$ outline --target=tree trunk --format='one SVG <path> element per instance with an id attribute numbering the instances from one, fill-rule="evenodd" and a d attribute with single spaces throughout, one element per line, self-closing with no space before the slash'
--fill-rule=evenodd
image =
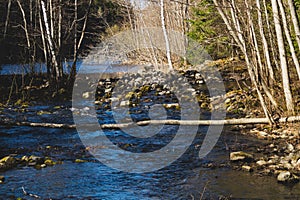
<path id="1" fill-rule="evenodd" d="M 62 47 L 62 0 L 59 0 L 58 13 L 58 48 L 57 46 L 58 50 L 59 54 L 60 54 Z M 60 68 L 60 75 L 63 76 L 64 72 L 63 67 L 62 65 Z M 60 60 L 62 59 L 60 56 Z"/>
<path id="2" fill-rule="evenodd" d="M 274 44 L 275 46 L 274 41 L 274 35 L 272 31 L 272 29 L 270 25 L 269 19 L 268 8 L 267 10 L 266 0 L 263 0 L 264 10 L 266 22 L 268 33 L 270 45 L 271 50 L 273 58 L 273 61 L 275 65 L 277 70 L 281 69 L 280 68 L 277 59 L 278 61 L 278 59 L 275 49 Z"/>
<path id="3" fill-rule="evenodd" d="M 45 63 L 47 67 L 47 73 L 49 77 L 53 76 L 51 74 L 51 68 L 48 62 L 47 47 L 45 38 L 45 34 L 42 22 L 42 17 L 40 11 L 39 13 L 39 21 L 41 36 L 41 38 L 43 46 L 43 51 L 44 55 Z M 37 0 L 37 6 L 40 7 L 40 3 L 39 5 L 38 2 L 40 0 Z"/>
<path id="4" fill-rule="evenodd" d="M 227 125 L 235 125 L 258 124 L 269 124 L 269 118 L 241 118 L 239 119 L 214 120 L 149 120 L 136 122 L 116 124 L 103 124 L 99 126 L 103 129 L 108 129 L 125 128 L 138 125 L 141 126 L 146 126 L 151 124 L 158 125 L 171 125 L 194 126 L 208 126 L 212 125 L 215 126 L 222 125 L 220 126 Z M 45 123 L 23 122 L 1 122 L 0 121 L 1 125 L 12 126 L 26 126 L 37 127 L 56 128 L 75 129 L 77 125 L 73 124 L 67 124 Z M 291 123 L 300 122 L 300 116 L 291 116 L 287 117 L 280 118 L 275 122 L 282 123 Z M 95 126 L 95 124 L 87 124 L 84 126 Z"/>
<path id="5" fill-rule="evenodd" d="M 8 27 L 10 14 L 11 6 L 11 0 L 8 1 L 7 9 L 7 13 L 6 18 L 4 31 L 3 38 L 7 37 L 6 36 Z"/>
<path id="6" fill-rule="evenodd" d="M 27 23 L 26 16 L 23 8 L 19 0 L 17 0 L 18 5 L 22 14 L 24 26 L 23 27 L 25 34 L 27 43 L 28 51 L 31 47 L 30 40 L 28 32 Z"/>
<path id="7" fill-rule="evenodd" d="M 298 16 L 295 9 L 294 1 L 292 0 L 288 0 L 289 8 L 290 8 L 291 16 L 295 32 L 296 36 L 296 39 L 298 46 L 300 52 L 300 32 L 299 23 Z"/>
<path id="8" fill-rule="evenodd" d="M 170 71 L 173 70 L 173 67 L 171 58 L 170 45 L 167 32 L 165 22 L 164 9 L 165 11 L 164 6 L 164 0 L 160 0 L 160 7 L 161 13 L 160 11 L 161 19 L 161 23 L 163 32 L 166 45 L 166 54 L 168 62 L 169 69 Z"/>
<path id="9" fill-rule="evenodd" d="M 56 82 L 57 84 L 59 80 L 59 69 L 57 61 L 57 57 L 55 51 L 53 43 L 53 37 L 52 39 L 50 30 L 49 26 L 49 23 L 47 15 L 47 13 L 44 0 L 41 0 L 41 6 L 43 15 L 44 23 L 46 30 L 46 34 L 48 43 L 51 56 L 51 63 L 53 66 L 55 72 L 54 74 Z"/>
<path id="10" fill-rule="evenodd" d="M 258 19 L 258 24 L 261 38 L 262 38 L 263 49 L 267 66 L 269 75 L 270 75 L 270 80 L 271 86 L 275 80 L 274 73 L 270 58 L 269 49 L 266 37 L 265 36 L 263 25 L 262 14 L 260 3 L 260 0 L 256 0 L 257 9 Z"/>
<path id="11" fill-rule="evenodd" d="M 272 6 L 275 29 L 277 38 L 278 48 L 280 59 L 281 68 L 282 74 L 282 78 L 283 86 L 287 109 L 290 114 L 294 114 L 294 105 L 291 91 L 290 87 L 288 69 L 285 49 L 283 36 L 278 9 L 277 0 L 271 0 Z"/>
<path id="12" fill-rule="evenodd" d="M 300 80 L 300 66 L 299 61 L 297 55 L 295 51 L 294 45 L 292 40 L 287 22 L 286 15 L 282 2 L 282 0 L 278 0 L 279 7 L 282 19 L 282 22 L 286 38 L 288 42 L 291 54 L 292 54 L 292 58 L 295 65 L 299 80 Z"/>
<path id="13" fill-rule="evenodd" d="M 73 62 L 70 75 L 71 78 L 75 77 L 76 73 L 76 66 L 78 58 L 78 52 L 81 47 L 81 45 L 85 35 L 86 26 L 87 26 L 88 17 L 89 15 L 92 2 L 92 0 L 89 1 L 88 9 L 87 10 L 84 19 L 84 23 L 82 28 L 80 37 L 78 43 L 77 41 L 77 20 L 78 16 L 77 9 L 77 0 L 75 0 L 75 19 L 73 20 L 76 20 L 75 24 L 74 45 L 74 53 Z"/>

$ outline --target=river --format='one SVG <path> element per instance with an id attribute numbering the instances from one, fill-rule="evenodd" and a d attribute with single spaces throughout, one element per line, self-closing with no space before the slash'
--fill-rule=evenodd
<path id="1" fill-rule="evenodd" d="M 199 159 L 198 153 L 208 127 L 204 126 L 199 127 L 197 135 L 192 144 L 181 157 L 170 165 L 157 171 L 139 174 L 121 172 L 108 167 L 100 162 L 86 151 L 76 130 L 19 126 L 0 126 L 0 156 L 3 157 L 9 154 L 24 155 L 50 156 L 53 160 L 62 160 L 63 163 L 41 169 L 37 169 L 27 166 L 23 166 L 0 173 L 5 177 L 5 182 L 0 185 L 0 199 L 15 199 L 19 197 L 26 199 L 34 199 L 23 193 L 22 186 L 29 193 L 35 194 L 44 199 L 127 199 L 202 199 L 251 199 L 298 199 L 300 195 L 300 184 L 290 186 L 278 184 L 275 177 L 269 177 L 231 169 L 229 162 L 229 149 L 246 149 L 251 152 L 260 146 L 266 145 L 267 141 L 258 140 L 252 137 L 246 137 L 230 127 L 225 127 L 214 149 L 203 159 Z M 8 117 L 17 121 L 24 120 L 34 122 L 64 123 L 73 124 L 71 106 L 70 102 L 38 103 L 22 110 L 12 107 L 1 110 L 0 117 Z M 125 144 L 132 142 L 127 139 L 120 136 L 120 140 Z M 74 163 L 74 159 L 79 159 L 89 160 L 83 163 Z M 155 159 L 164 159 L 164 155 L 160 155 Z M 165 134 L 173 134 L 166 131 Z"/>

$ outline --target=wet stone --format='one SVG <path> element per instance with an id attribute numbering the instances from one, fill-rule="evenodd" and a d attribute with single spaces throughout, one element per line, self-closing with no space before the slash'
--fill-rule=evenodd
<path id="1" fill-rule="evenodd" d="M 277 177 L 277 180 L 280 182 L 285 182 L 289 181 L 291 177 L 291 173 L 288 171 L 282 171 L 284 172 L 280 172 Z"/>
<path id="2" fill-rule="evenodd" d="M 253 155 L 251 155 L 251 154 L 240 151 L 236 152 L 231 152 L 230 155 L 230 161 L 249 161 L 253 160 Z"/>

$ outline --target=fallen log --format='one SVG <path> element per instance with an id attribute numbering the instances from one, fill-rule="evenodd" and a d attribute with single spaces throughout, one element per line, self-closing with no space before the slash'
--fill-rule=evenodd
<path id="1" fill-rule="evenodd" d="M 153 124 L 154 125 L 173 125 L 194 126 L 198 126 L 221 125 L 234 125 L 257 124 L 269 124 L 269 120 L 266 118 L 242 118 L 238 119 L 234 119 L 216 120 L 149 120 L 136 122 L 116 124 L 104 124 L 100 125 L 101 128 L 106 129 L 127 128 L 135 125 L 144 126 Z M 12 126 L 24 126 L 54 128 L 59 128 L 72 129 L 76 128 L 76 124 L 68 124 L 46 123 L 23 122 L 2 122 L 1 125 Z M 285 123 L 300 122 L 300 116 L 293 116 L 280 118 L 275 122 L 281 123 Z M 83 126 L 93 126 L 96 124 L 86 124 Z"/>

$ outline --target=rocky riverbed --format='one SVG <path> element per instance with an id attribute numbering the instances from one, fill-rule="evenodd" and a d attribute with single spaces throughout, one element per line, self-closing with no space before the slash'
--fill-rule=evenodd
<path id="1" fill-rule="evenodd" d="M 273 180 L 287 184 L 297 184 L 300 176 L 300 164 L 299 127 L 295 124 L 279 124 L 280 127 L 272 127 L 263 125 L 231 126 L 226 128 L 216 147 L 218 154 L 212 153 L 213 160 L 209 158 L 202 160 L 197 159 L 203 136 L 198 136 L 191 148 L 190 152 L 197 152 L 189 155 L 187 160 L 179 161 L 188 165 L 192 165 L 197 168 L 212 170 L 217 170 L 217 174 L 224 169 L 229 173 L 228 180 L 235 173 L 227 171 L 233 169 L 238 173 L 252 180 L 258 177 L 273 177 L 266 179 L 274 184 Z M 137 121 L 149 119 L 149 109 L 156 104 L 162 104 L 170 119 L 178 119 L 182 108 L 179 100 L 189 99 L 191 93 L 201 111 L 201 119 L 209 119 L 209 114 L 212 109 L 211 103 L 217 99 L 209 97 L 209 91 L 200 72 L 193 70 L 179 71 L 178 74 L 188 81 L 190 91 L 185 91 L 183 99 L 179 99 L 174 91 L 178 91 L 178 87 L 165 87 L 162 81 L 164 77 L 160 74 L 146 78 L 137 74 L 126 76 L 122 78 L 101 78 L 96 84 L 90 81 L 90 86 L 97 89 L 96 93 L 88 90 L 80 94 L 83 99 L 87 99 L 94 95 L 98 119 L 107 123 L 112 121 L 107 114 L 111 112 L 114 106 L 129 107 L 129 112 L 132 118 Z M 1 151 L 0 170 L 4 173 L 0 177 L 1 183 L 12 184 L 12 178 L 9 172 L 23 169 L 47 171 L 53 169 L 57 169 L 66 166 L 73 168 L 73 165 L 85 163 L 98 163 L 89 153 L 89 147 L 83 146 L 78 139 L 75 133 L 70 134 L 65 130 L 56 129 L 32 128 L 28 131 L 26 127 L 5 126 L 3 122 L 1 135 L 7 140 Z M 71 112 L 76 115 L 88 114 L 88 108 L 80 108 L 72 107 L 69 102 L 54 103 L 49 101 L 38 102 L 20 101 L 16 97 L 14 102 L 7 105 L 2 104 L 0 115 L 2 122 L 22 121 L 73 124 Z M 262 111 L 258 108 L 259 102 L 251 89 L 240 88 L 229 75 L 224 78 L 226 89 L 224 101 L 228 118 L 249 117 L 262 116 Z M 119 144 L 124 150 L 133 150 L 137 145 L 128 140 Z M 158 147 L 149 144 L 145 144 L 144 152 Z M 177 79 L 172 74 L 168 74 L 169 79 L 175 86 Z M 127 94 L 120 93 L 116 95 L 115 88 L 119 88 L 120 92 L 130 90 Z M 234 193 L 230 188 L 228 193 L 223 194 L 227 197 Z M 71 91 L 60 90 L 61 95 L 65 95 Z M 205 127 L 199 127 L 205 134 Z M 241 79 L 244 84 L 249 80 Z M 44 91 L 38 91 L 39 96 Z M 242 140 L 235 139 L 242 136 Z M 145 80 L 152 83 L 144 83 Z M 175 190 L 173 196 L 177 196 Z M 70 97 L 63 97 L 70 100 Z M 53 139 L 47 141 L 49 137 Z M 33 98 L 37 99 L 38 95 Z M 62 143 L 58 140 L 65 141 Z"/>
<path id="2" fill-rule="evenodd" d="M 259 146 L 255 149 L 250 150 L 244 149 L 237 149 L 230 154 L 230 160 L 232 161 L 232 165 L 234 169 L 247 171 L 253 173 L 265 176 L 273 176 L 277 178 L 278 182 L 290 184 L 299 182 L 300 170 L 300 156 L 299 135 L 299 131 L 298 126 L 293 124 L 288 124 L 290 125 L 283 128 L 277 128 L 267 129 L 267 127 L 260 126 L 247 130 L 242 130 L 241 133 L 250 137 L 255 137 L 266 142 L 265 146 Z M 235 151 L 240 150 L 242 151 Z"/>

